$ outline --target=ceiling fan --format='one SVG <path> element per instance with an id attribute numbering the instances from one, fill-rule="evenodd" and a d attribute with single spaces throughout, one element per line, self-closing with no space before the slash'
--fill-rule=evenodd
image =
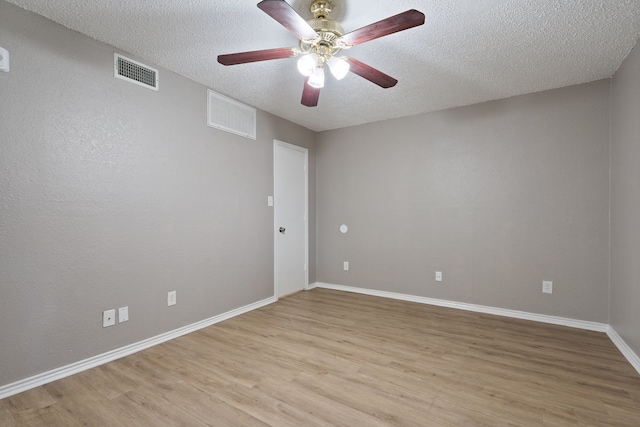
<path id="1" fill-rule="evenodd" d="M 351 72 L 364 78 L 385 89 L 397 85 L 396 79 L 370 66 L 350 57 L 336 57 L 343 50 L 388 35 L 425 24 L 425 14 L 413 9 L 407 11 L 345 34 L 341 25 L 328 17 L 333 8 L 330 0 L 314 0 L 309 8 L 315 18 L 307 21 L 303 18 L 284 0 L 263 0 L 256 6 L 282 25 L 299 39 L 299 48 L 280 48 L 219 55 L 218 62 L 227 66 L 270 60 L 299 57 L 297 65 L 300 73 L 306 77 L 301 103 L 309 108 L 317 106 L 320 92 L 325 80 L 325 68 L 329 68 L 332 75 L 339 81 Z"/>

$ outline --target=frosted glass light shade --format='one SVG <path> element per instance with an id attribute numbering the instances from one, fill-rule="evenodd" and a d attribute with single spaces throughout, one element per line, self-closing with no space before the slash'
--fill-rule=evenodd
<path id="1" fill-rule="evenodd" d="M 312 87 L 319 89 L 324 87 L 325 77 L 324 68 L 320 67 L 316 67 L 313 72 L 309 77 L 308 84 Z"/>
<path id="2" fill-rule="evenodd" d="M 345 60 L 343 58 L 331 57 L 328 62 L 329 67 L 332 73 L 337 80 L 342 80 L 348 73 L 350 69 L 350 64 Z"/>
<path id="3" fill-rule="evenodd" d="M 306 54 L 300 57 L 297 62 L 297 66 L 298 70 L 303 76 L 307 77 L 311 76 L 317 64 L 318 59 L 316 54 L 310 53 L 311 54 Z"/>

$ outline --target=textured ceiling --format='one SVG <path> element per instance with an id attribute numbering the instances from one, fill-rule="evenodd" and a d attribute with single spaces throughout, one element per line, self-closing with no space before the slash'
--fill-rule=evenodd
<path id="1" fill-rule="evenodd" d="M 398 86 L 385 90 L 353 74 L 339 82 L 328 77 L 317 108 L 308 108 L 299 104 L 304 82 L 296 70 L 295 58 L 227 67 L 217 64 L 217 55 L 244 51 L 297 46 L 297 38 L 256 7 L 258 0 L 7 0 L 94 38 L 141 57 L 151 65 L 159 65 L 203 84 L 221 93 L 316 131 L 320 131 L 466 105 L 611 77 L 631 50 L 640 35 L 640 0 L 335 0 L 332 18 L 338 20 L 348 32 L 412 8 L 426 14 L 426 25 L 353 47 L 347 54 L 399 79 Z M 306 19 L 313 18 L 308 10 L 311 0 L 289 0 L 290 4 Z"/>

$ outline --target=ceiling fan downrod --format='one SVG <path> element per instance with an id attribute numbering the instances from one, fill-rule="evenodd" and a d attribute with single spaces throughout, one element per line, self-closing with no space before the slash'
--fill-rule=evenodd
<path id="1" fill-rule="evenodd" d="M 310 10 L 316 19 L 323 18 L 328 19 L 329 15 L 332 10 L 332 5 L 330 1 L 326 0 L 316 0 L 310 5 Z"/>

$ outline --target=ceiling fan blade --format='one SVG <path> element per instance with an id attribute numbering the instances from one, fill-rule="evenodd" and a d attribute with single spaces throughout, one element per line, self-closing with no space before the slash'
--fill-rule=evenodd
<path id="1" fill-rule="evenodd" d="M 402 13 L 364 27 L 346 34 L 341 38 L 344 43 L 349 46 L 354 46 L 372 40 L 421 25 L 425 24 L 425 14 L 416 10 L 412 9 Z"/>
<path id="2" fill-rule="evenodd" d="M 350 72 L 351 72 L 360 76 L 383 88 L 390 88 L 396 85 L 398 81 L 392 77 L 370 66 L 350 57 L 343 58 L 350 64 Z"/>
<path id="3" fill-rule="evenodd" d="M 218 62 L 226 66 L 257 62 L 269 60 L 290 58 L 296 56 L 296 51 L 291 48 L 278 48 L 272 49 L 237 53 L 222 55 L 218 55 Z"/>
<path id="4" fill-rule="evenodd" d="M 257 6 L 292 33 L 300 39 L 314 39 L 318 37 L 318 35 L 314 29 L 284 0 L 264 0 L 257 5 Z"/>
<path id="5" fill-rule="evenodd" d="M 302 97 L 301 103 L 308 107 L 314 107 L 318 105 L 318 102 L 320 93 L 320 89 L 315 88 L 311 87 L 308 83 L 309 77 L 305 81 Z"/>

